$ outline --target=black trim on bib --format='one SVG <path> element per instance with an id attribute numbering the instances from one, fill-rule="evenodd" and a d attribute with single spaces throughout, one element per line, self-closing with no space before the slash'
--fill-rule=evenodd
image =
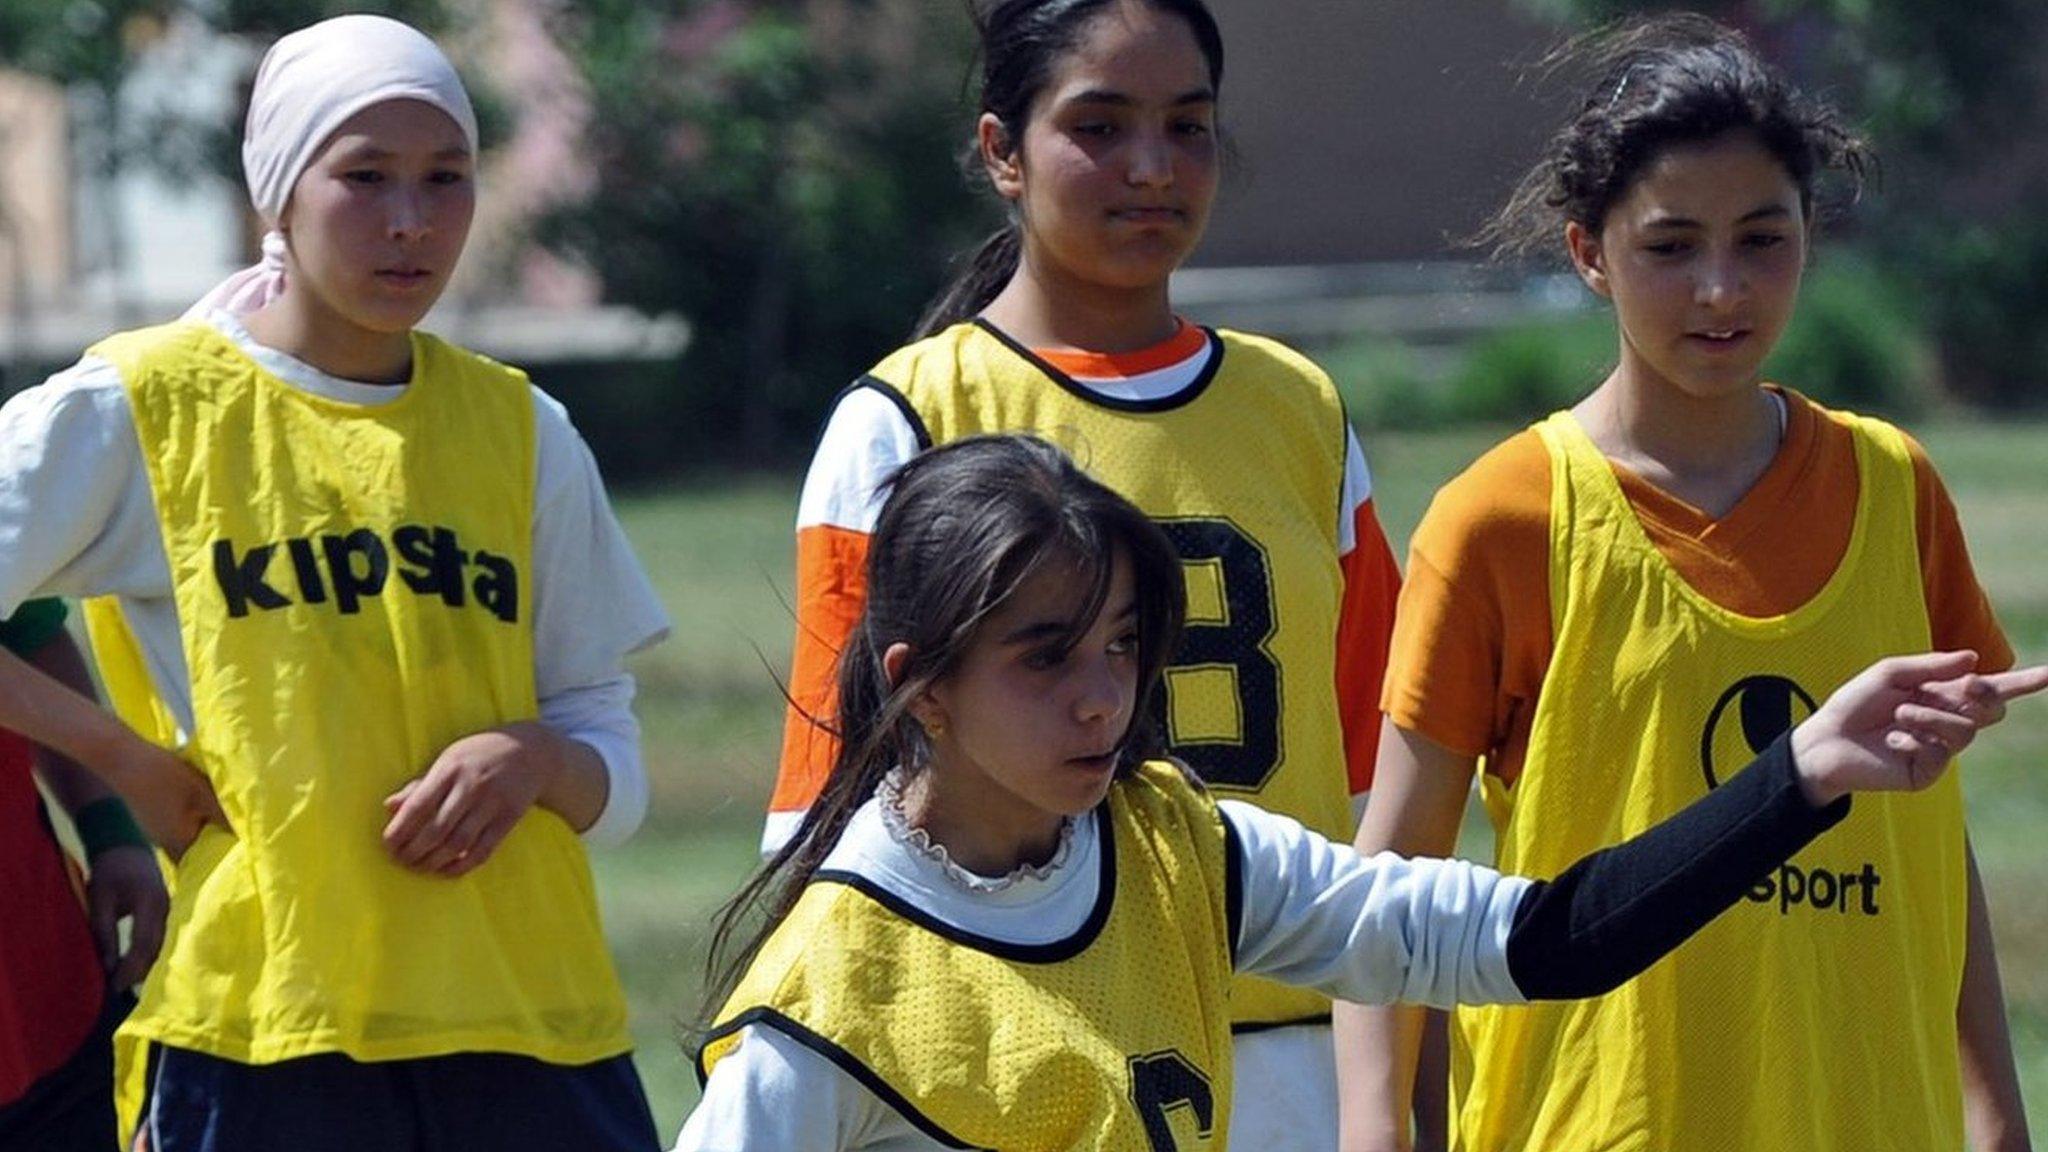
<path id="1" fill-rule="evenodd" d="M 910 402 L 896 387 L 871 374 L 864 374 L 835 395 L 820 426 L 817 441 L 822 442 L 825 431 L 841 403 L 856 391 L 871 390 L 879 393 L 898 409 L 912 428 L 921 451 L 934 447 L 934 439 L 924 421 Z"/>
<path id="2" fill-rule="evenodd" d="M 1241 1036 L 1297 1027 L 1329 1027 L 1332 1022 L 1332 1015 L 1327 1013 L 1283 1021 L 1261 1022 L 1233 1022 L 1230 1029 L 1233 1036 Z"/>
<path id="3" fill-rule="evenodd" d="M 765 1007 L 756 1007 L 745 1012 L 713 1032 L 706 1040 L 706 1046 L 749 1025 L 758 1024 L 773 1028 L 827 1059 L 900 1114 L 915 1127 L 934 1140 L 948 1147 L 976 1152 L 994 1152 L 955 1137 L 919 1110 L 871 1069 L 840 1046 L 776 1010 Z M 709 1072 L 703 1064 L 703 1052 L 700 1048 L 695 1061 L 700 1088 L 708 1079 Z"/>
<path id="4" fill-rule="evenodd" d="M 1013 962 L 1039 964 L 1057 963 L 1073 958 L 1091 946 L 1105 926 L 1113 906 L 1116 888 L 1116 848 L 1107 801 L 1094 809 L 1100 842 L 1099 892 L 1094 907 L 1080 928 L 1067 939 L 1039 945 L 1017 944 L 975 934 L 948 923 L 915 906 L 857 873 L 838 870 L 820 870 L 812 876 L 811 883 L 836 883 L 855 889 L 896 915 L 958 945 Z"/>
<path id="5" fill-rule="evenodd" d="M 1021 344 L 985 319 L 977 317 L 973 323 L 1045 376 L 1057 386 L 1087 403 L 1111 410 L 1142 413 L 1168 411 L 1189 405 L 1205 391 L 1221 369 L 1227 346 L 1214 329 L 1201 325 L 1208 337 L 1211 354 L 1202 371 L 1188 386 L 1168 397 L 1146 401 L 1126 400 L 1105 396 L 1084 386 Z"/>
<path id="6" fill-rule="evenodd" d="M 1225 905 L 1229 952 L 1233 973 L 1236 971 L 1243 914 L 1243 849 L 1235 825 L 1226 814 L 1219 811 L 1218 817 L 1222 824 L 1225 836 Z"/>
<path id="7" fill-rule="evenodd" d="M 1234 976 L 1242 976 L 1237 967 L 1237 962 L 1243 915 L 1243 847 L 1234 823 L 1227 814 L 1219 810 L 1218 815 L 1225 833 L 1225 906 L 1230 960 Z M 1233 1021 L 1231 1029 L 1232 1035 L 1243 1035 L 1293 1027 L 1326 1026 L 1331 1023 L 1331 1015 L 1326 1012 L 1303 1017 L 1273 1021 Z"/>
<path id="8" fill-rule="evenodd" d="M 1340 422 L 1338 450 L 1342 461 L 1339 470 L 1339 478 L 1336 496 L 1337 520 L 1337 539 L 1341 538 L 1346 529 L 1353 527 L 1355 511 L 1348 503 L 1349 457 L 1349 447 L 1354 431 L 1342 393 L 1337 390 L 1333 379 L 1330 390 L 1336 396 Z M 1354 537 L 1353 546 L 1354 553 L 1360 546 L 1361 542 Z M 1340 564 L 1345 557 L 1339 556 Z"/>

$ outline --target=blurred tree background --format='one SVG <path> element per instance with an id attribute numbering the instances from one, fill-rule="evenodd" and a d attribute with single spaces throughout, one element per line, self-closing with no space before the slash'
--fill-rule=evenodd
<path id="1" fill-rule="evenodd" d="M 443 36 L 459 51 L 483 12 L 507 2 L 533 9 L 570 63 L 583 105 L 567 195 L 551 202 L 530 236 L 601 285 L 605 301 L 687 319 L 692 335 L 680 360 L 543 364 L 543 378 L 566 399 L 612 475 L 628 479 L 800 461 L 831 395 L 898 342 L 955 257 L 996 221 L 993 200 L 969 188 L 959 161 L 971 129 L 971 30 L 961 0 L 8 0 L 0 4 L 0 62 L 64 85 L 84 114 L 76 160 L 110 179 L 126 165 L 239 177 L 238 120 L 201 123 L 124 108 L 116 96 L 134 63 L 173 18 L 194 16 L 249 45 L 248 66 L 276 33 L 340 11 L 385 11 Z M 1908 417 L 1950 400 L 1997 411 L 2048 406 L 2048 131 L 2041 60 L 2048 55 L 2048 4 L 2021 0 L 1699 0 L 1694 6 L 1748 31 L 1770 57 L 1867 126 L 1884 160 L 1882 181 L 1823 235 L 1801 308 L 1770 372 L 1829 401 Z M 1310 348 L 1334 368 L 1364 422 L 1399 428 L 1527 419 L 1580 395 L 1612 362 L 1612 330 L 1581 315 L 1478 332 L 1449 356 L 1419 357 L 1398 341 L 1367 333 Z M 1565 30 L 1671 6 L 1631 0 L 1504 0 Z M 496 89 L 503 76 L 466 60 L 489 148 L 518 114 Z M 123 222 L 107 198 L 91 228 L 119 275 Z M 1233 102 L 1257 100 L 1257 78 L 1238 79 Z M 1231 322 L 1222 306 L 1196 318 Z M 13 223 L 0 202 L 0 242 Z"/>
<path id="2" fill-rule="evenodd" d="M 607 300 L 689 319 L 693 334 L 681 363 L 571 365 L 552 373 L 608 464 L 627 476 L 789 460 L 807 449 L 826 399 L 907 335 L 908 324 L 946 276 L 952 256 L 993 223 L 994 209 L 966 190 L 958 150 L 967 137 L 966 93 L 971 34 L 963 6 L 914 0 L 665 0 L 552 0 L 537 7 L 586 82 L 591 110 L 577 162 L 587 168 L 586 196 L 539 221 L 538 237 L 562 254 L 600 272 Z M 211 169 L 240 184 L 239 124 L 122 115 L 118 94 L 136 61 L 176 13 L 196 7 L 173 0 L 9 0 L 0 6 L 0 61 L 87 97 L 96 120 L 78 134 L 106 181 L 142 164 L 173 175 Z M 466 0 L 217 0 L 198 8 L 214 30 L 250 40 L 257 51 L 281 33 L 340 12 L 377 11 L 458 40 Z M 489 149 L 505 115 L 488 73 L 465 67 Z M 122 217 L 111 210 L 96 225 L 121 267 Z"/>
<path id="3" fill-rule="evenodd" d="M 601 269 L 610 296 L 651 312 L 680 312 L 694 325 L 679 380 L 656 381 L 672 419 L 665 422 L 663 458 L 759 463 L 808 450 L 828 398 L 906 337 L 911 321 L 945 277 L 951 256 L 990 224 L 991 209 L 964 189 L 958 148 L 966 138 L 965 85 L 971 40 L 963 9 L 943 8 L 952 19 L 931 20 L 934 4 L 865 0 L 818 3 L 718 0 L 650 5 L 634 0 L 574 0 L 560 5 L 554 29 L 589 78 L 595 107 L 587 142 L 596 182 L 587 201 L 559 211 L 545 232 L 550 241 Z"/>
<path id="4" fill-rule="evenodd" d="M 832 393 L 892 346 L 960 251 L 994 221 L 990 201 L 965 189 L 958 159 L 970 127 L 970 34 L 962 3 L 937 0 L 560 0 L 551 26 L 586 74 L 596 106 L 588 143 L 595 183 L 589 199 L 559 211 L 542 233 L 551 244 L 601 270 L 611 298 L 654 312 L 679 311 L 696 327 L 678 373 L 612 386 L 617 401 L 579 420 L 621 419 L 652 469 L 800 458 Z M 1830 402 L 1909 417 L 1948 400 L 2003 410 L 2048 405 L 2048 142 L 2040 70 L 2048 8 L 2034 0 L 1704 0 L 1693 6 L 1743 29 L 1805 86 L 1827 94 L 1870 132 L 1885 162 L 1881 180 L 1823 238 L 1798 317 L 1770 371 Z M 1413 427 L 1528 418 L 1575 398 L 1612 363 L 1612 326 L 1580 320 L 1515 326 L 1474 340 L 1448 373 L 1426 371 L 1382 340 L 1324 349 L 1366 420 Z M 1565 30 L 1671 6 L 1623 0 L 1514 0 Z M 652 430 L 631 415 L 652 405 L 684 415 Z"/>
<path id="5" fill-rule="evenodd" d="M 116 184 L 126 169 L 148 165 L 176 179 L 209 169 L 240 181 L 240 124 L 202 123 L 154 109 L 138 116 L 120 96 L 141 56 L 160 38 L 171 18 L 192 6 L 175 0 L 7 0 L 0 4 L 0 64 L 56 84 L 72 95 L 74 108 L 82 114 L 76 159 L 107 185 Z M 207 21 L 219 31 L 268 41 L 283 33 L 325 17 L 346 12 L 379 12 L 433 31 L 445 25 L 449 14 L 440 0 L 215 0 L 206 6 Z M 119 276 L 130 264 L 125 254 L 128 224 L 111 197 L 103 197 L 91 222 L 107 252 L 106 262 Z M 0 198 L 0 238 L 6 238 L 16 223 Z M 117 293 L 126 304 L 131 296 L 117 284 Z M 5 145 L 5 125 L 0 123 L 0 147 Z M 145 319 L 131 314 L 128 323 Z"/>

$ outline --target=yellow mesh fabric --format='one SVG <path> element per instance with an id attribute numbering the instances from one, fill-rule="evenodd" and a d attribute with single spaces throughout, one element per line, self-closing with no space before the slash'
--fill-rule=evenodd
<path id="1" fill-rule="evenodd" d="M 899 351 L 877 367 L 871 377 L 900 395 L 938 444 L 983 433 L 1031 432 L 1062 446 L 1092 475 L 1129 499 L 1165 528 L 1183 557 L 1191 606 L 1184 646 L 1165 678 L 1169 740 L 1212 789 L 1296 818 L 1334 841 L 1349 842 L 1353 829 L 1336 689 L 1335 638 L 1344 585 L 1337 561 L 1346 428 L 1341 404 L 1327 377 L 1315 365 L 1277 342 L 1221 331 L 1215 375 L 1191 398 L 1169 406 L 1109 403 L 1084 395 L 1067 378 L 978 325 L 963 324 Z M 1240 978 L 1233 994 L 1233 1020 L 1242 1027 L 1328 1018 L 1329 1001 L 1318 994 L 1255 978 Z"/>
<path id="2" fill-rule="evenodd" d="M 381 845 L 385 797 L 421 772 L 457 737 L 537 715 L 532 662 L 531 524 L 535 457 L 532 401 L 523 375 L 423 335 L 415 337 L 415 378 L 405 395 L 386 406 L 358 407 L 305 394 L 270 376 L 224 336 L 198 324 L 119 335 L 92 350 L 122 372 L 163 531 L 193 695 L 194 730 L 182 753 L 210 778 L 235 831 L 206 830 L 176 867 L 169 939 L 124 1033 L 254 1064 L 332 1050 L 370 1061 L 489 1049 L 578 1064 L 626 1050 L 623 1001 L 604 947 L 587 863 L 577 837 L 557 815 L 536 809 L 523 818 L 488 863 L 460 880 L 418 875 L 394 864 Z M 102 603 L 88 614 L 113 701 L 137 729 L 166 744 L 174 734 L 119 612 Z"/>
<path id="3" fill-rule="evenodd" d="M 1230 1036 L 1226 1002 L 1230 971 L 1223 829 L 1215 807 L 1170 765 L 1152 763 L 1111 789 L 1107 825 L 1114 866 L 1114 898 L 1099 932 L 1073 955 L 1030 949 L 1020 956 L 961 942 L 893 910 L 859 887 L 828 879 L 814 880 L 764 947 L 725 1007 L 699 1062 L 707 1075 L 749 1022 L 783 1029 L 828 1054 L 941 1140 L 1007 1152 L 1185 1152 L 1224 1148 L 1230 1098 Z"/>
<path id="4" fill-rule="evenodd" d="M 1963 822 L 1955 773 L 1923 795 L 1856 797 L 1852 814 L 1671 956 L 1615 993 L 1587 1003 L 1458 1011 L 1454 1038 L 1455 1145 L 1465 1151 L 1611 1149 L 1617 1152 L 1796 1152 L 1960 1148 L 1962 1137 L 1954 1015 L 1965 948 Z M 1840 415 L 1857 433 L 1860 495 L 1852 538 L 1835 574 L 1816 597 L 1784 617 L 1745 618 L 1723 610 L 1684 584 L 1647 539 L 1603 457 L 1567 413 L 1538 426 L 1552 459 L 1551 579 L 1557 649 L 1537 707 L 1526 769 L 1511 792 L 1489 783 L 1502 869 L 1547 878 L 1587 852 L 1639 832 L 1697 798 L 1875 658 L 1925 649 L 1930 641 L 1917 555 L 1912 468 L 1899 433 L 1876 421 Z"/>

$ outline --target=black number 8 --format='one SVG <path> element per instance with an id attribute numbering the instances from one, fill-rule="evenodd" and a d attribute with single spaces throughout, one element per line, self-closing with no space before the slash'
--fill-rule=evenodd
<path id="1" fill-rule="evenodd" d="M 1270 565 L 1261 547 L 1233 523 L 1223 519 L 1189 518 L 1158 521 L 1188 566 L 1212 564 L 1219 570 L 1223 620 L 1190 620 L 1173 664 L 1167 670 L 1169 686 L 1176 674 L 1215 670 L 1231 677 L 1237 709 L 1235 738 L 1187 738 L 1181 734 L 1191 726 L 1187 717 L 1177 716 L 1170 687 L 1160 700 L 1168 742 L 1209 784 L 1244 790 L 1259 790 L 1277 767 L 1281 753 L 1280 723 L 1281 667 L 1265 649 L 1276 631 Z"/>
<path id="2" fill-rule="evenodd" d="M 1177 1152 L 1167 1118 L 1168 1112 L 1178 1106 L 1192 1109 L 1199 1134 L 1205 1137 L 1212 1135 L 1214 1122 L 1213 1091 L 1207 1078 L 1178 1052 L 1168 1050 L 1130 1058 L 1131 1096 L 1143 1123 L 1148 1142 L 1153 1152 Z"/>

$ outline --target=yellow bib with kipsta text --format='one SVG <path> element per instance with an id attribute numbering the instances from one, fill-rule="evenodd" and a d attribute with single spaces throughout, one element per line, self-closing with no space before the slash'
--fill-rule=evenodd
<path id="1" fill-rule="evenodd" d="M 486 863 L 460 879 L 423 875 L 397 865 L 381 843 L 387 799 L 461 736 L 536 716 L 531 552 L 535 457 L 532 394 L 522 374 L 419 333 L 414 337 L 414 379 L 386 405 L 350 405 L 290 387 L 209 326 L 187 323 L 115 336 L 91 351 L 121 371 L 160 521 L 192 692 L 193 728 L 181 752 L 212 781 L 233 833 L 210 826 L 176 866 L 170 934 L 127 1031 L 147 1039 L 254 1064 L 331 1051 L 369 1062 L 469 1051 L 513 1052 L 563 1064 L 589 1062 L 627 1050 L 623 1001 L 602 938 L 589 868 L 576 834 L 553 812 L 530 810 Z M 117 602 L 99 602 L 90 613 L 112 700 L 136 729 L 167 745 L 177 734 L 143 669 Z"/>

